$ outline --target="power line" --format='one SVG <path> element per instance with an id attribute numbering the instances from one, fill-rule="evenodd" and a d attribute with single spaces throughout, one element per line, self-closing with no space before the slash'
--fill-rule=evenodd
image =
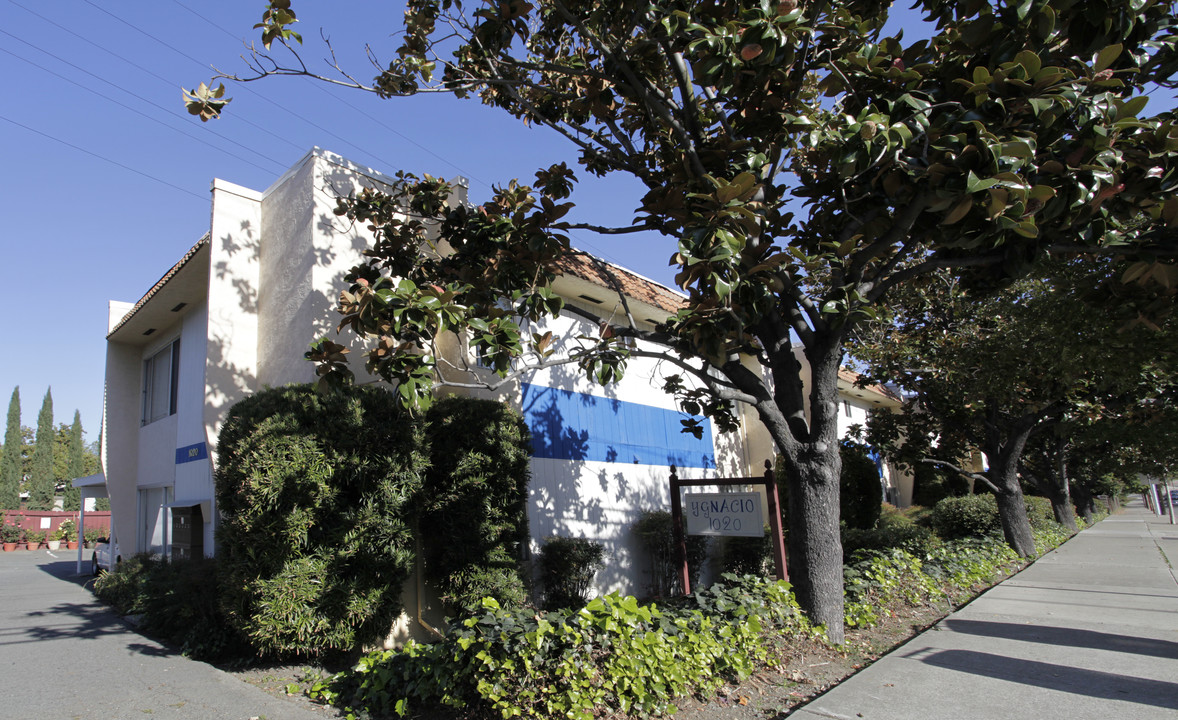
<path id="1" fill-rule="evenodd" d="M 281 110 L 291 116 L 296 118 L 364 154 L 375 158 L 388 167 L 395 168 L 396 164 L 389 161 L 356 145 L 350 141 L 273 100 L 255 92 L 256 96 Z M 204 69 L 208 70 L 207 64 L 181 51 L 175 47 L 96 4 L 91 0 L 82 0 L 89 5 L 175 53 L 199 65 Z"/>
<path id="2" fill-rule="evenodd" d="M 9 3 L 14 5 L 28 13 L 105 53 L 131 66 L 171 87 L 175 86 L 174 81 L 159 74 L 101 45 L 41 14 L 13 0 L 8 0 Z M 244 117 L 236 116 L 237 120 L 267 134 L 268 136 L 286 143 L 296 150 L 304 150 L 300 146 L 284 137 L 274 135 L 271 130 Z"/>
<path id="3" fill-rule="evenodd" d="M 0 119 L 36 134 L 113 165 L 195 197 L 203 203 L 209 203 L 209 198 L 193 192 L 187 189 L 156 177 L 124 164 L 101 155 L 49 134 L 26 125 L 0 114 Z"/>
<path id="4" fill-rule="evenodd" d="M 197 142 L 224 153 L 237 160 L 251 165 L 266 173 L 274 171 L 216 146 L 184 129 L 178 128 L 117 100 L 102 94 L 76 81 L 11 51 L 0 47 L 0 51 L 99 97 L 160 125 L 190 138 Z M 40 51 L 92 77 L 118 89 L 122 88 L 59 57 L 0 29 L 0 34 L 6 35 Z M 250 151 L 268 161 L 281 170 L 282 164 L 237 142 L 214 133 L 226 141 Z M 123 90 L 128 94 L 167 113 L 167 109 L 149 100 L 129 91 Z"/>

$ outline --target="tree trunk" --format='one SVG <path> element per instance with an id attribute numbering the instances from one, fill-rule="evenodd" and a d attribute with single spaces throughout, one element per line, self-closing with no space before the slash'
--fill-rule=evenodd
<path id="1" fill-rule="evenodd" d="M 1094 518 L 1094 500 L 1092 494 L 1085 489 L 1082 484 L 1078 483 L 1075 487 L 1074 492 L 1078 507 L 1086 523 L 1091 524 Z"/>
<path id="2" fill-rule="evenodd" d="M 1007 467 L 992 467 L 992 478 L 999 491 L 996 496 L 997 505 L 1005 539 L 1008 544 L 1020 557 L 1027 558 L 1035 556 L 1035 548 L 1033 534 L 1027 514 L 1025 500 L 1012 464 Z"/>
<path id="3" fill-rule="evenodd" d="M 1075 514 L 1070 495 L 1067 473 L 1067 447 L 1065 439 L 1058 438 L 1054 447 L 1054 461 L 1049 494 L 1055 519 L 1074 533 L 1078 530 L 1075 518 Z"/>
<path id="4" fill-rule="evenodd" d="M 806 449 L 789 470 L 789 575 L 798 601 L 814 623 L 825 625 L 830 642 L 841 644 L 844 640 L 844 613 L 842 545 L 839 530 L 839 476 L 841 464 L 837 444 L 825 447 L 819 442 L 816 447 Z"/>

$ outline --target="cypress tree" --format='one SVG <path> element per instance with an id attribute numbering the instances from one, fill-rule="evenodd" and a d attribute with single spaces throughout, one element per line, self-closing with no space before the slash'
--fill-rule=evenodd
<path id="1" fill-rule="evenodd" d="M 74 420 L 70 430 L 68 452 L 68 460 L 65 480 L 64 501 L 63 509 L 69 511 L 80 510 L 80 489 L 73 487 L 72 480 L 81 477 L 85 474 L 83 431 L 80 416 L 80 412 L 76 410 Z"/>
<path id="2" fill-rule="evenodd" d="M 21 456 L 22 438 L 20 423 L 20 406 L 19 387 L 16 387 L 12 394 L 8 411 L 3 451 L 0 455 L 0 509 L 19 509 L 20 502 L 19 495 L 20 489 L 22 460 Z"/>
<path id="3" fill-rule="evenodd" d="M 53 415 L 51 389 L 47 391 L 39 416 L 30 474 L 28 507 L 32 510 L 53 510 L 56 483 L 53 468 L 53 451 L 55 443 L 55 431 L 53 425 Z"/>

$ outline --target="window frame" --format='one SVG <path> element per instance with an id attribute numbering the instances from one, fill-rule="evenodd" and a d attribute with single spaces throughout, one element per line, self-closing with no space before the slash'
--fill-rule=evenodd
<path id="1" fill-rule="evenodd" d="M 141 413 L 141 426 L 145 426 L 177 413 L 178 401 L 179 360 L 180 340 L 178 336 L 143 360 L 142 398 Z M 162 391 L 166 393 L 166 410 L 157 410 L 158 392 L 162 389 L 157 386 L 156 380 L 159 375 L 157 365 L 165 357 L 168 363 L 165 387 Z"/>

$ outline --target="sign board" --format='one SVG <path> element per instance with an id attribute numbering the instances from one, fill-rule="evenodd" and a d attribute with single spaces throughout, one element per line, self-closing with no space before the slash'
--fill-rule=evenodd
<path id="1" fill-rule="evenodd" d="M 759 537 L 764 535 L 764 524 L 760 492 L 739 492 L 737 493 L 688 493 L 684 495 L 684 516 L 686 520 L 686 533 L 691 535 Z"/>

